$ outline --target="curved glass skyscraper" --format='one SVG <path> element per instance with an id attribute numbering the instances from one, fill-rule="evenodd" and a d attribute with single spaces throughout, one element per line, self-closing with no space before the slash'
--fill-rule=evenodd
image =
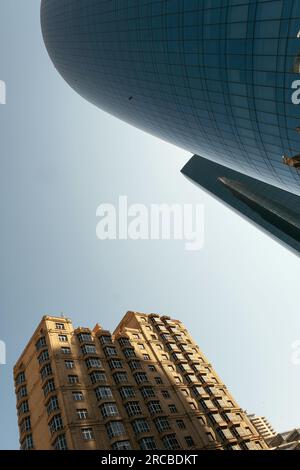
<path id="1" fill-rule="evenodd" d="M 41 11 L 42 30 L 49 54 L 58 70 L 65 79 L 78 93 L 108 112 L 136 126 L 177 145 L 197 155 L 188 163 L 183 172 L 295 248 L 300 249 L 300 108 L 300 1 L 293 0 L 43 0 Z"/>

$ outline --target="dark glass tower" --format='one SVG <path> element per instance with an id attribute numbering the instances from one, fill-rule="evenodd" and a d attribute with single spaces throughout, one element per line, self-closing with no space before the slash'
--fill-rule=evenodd
<path id="1" fill-rule="evenodd" d="M 41 10 L 42 29 L 48 52 L 59 72 L 78 93 L 108 112 L 134 125 L 181 147 L 196 155 L 183 170 L 185 174 L 298 250 L 300 237 L 299 227 L 290 231 L 288 221 L 291 214 L 300 222 L 300 118 L 300 75 L 300 2 L 295 0 L 43 0 Z M 284 223 L 276 223 L 270 211 L 280 201 L 280 216 Z M 236 183 L 244 184 L 243 197 L 236 189 Z M 257 192 L 256 204 L 249 195 Z M 262 208 L 264 198 L 269 200 Z"/>

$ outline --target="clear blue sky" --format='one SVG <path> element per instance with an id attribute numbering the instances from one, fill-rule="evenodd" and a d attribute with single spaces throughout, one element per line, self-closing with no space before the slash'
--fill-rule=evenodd
<path id="1" fill-rule="evenodd" d="M 2 0 L 0 10 L 0 78 L 7 82 L 8 104 L 0 107 L 0 131 L 1 153 L 0 191 L 1 227 L 0 235 L 1 293 L 0 339 L 7 341 L 8 364 L 0 367 L 0 410 L 1 422 L 0 449 L 18 448 L 18 437 L 12 374 L 12 367 L 43 314 L 59 314 L 63 312 L 72 318 L 75 325 L 93 326 L 97 322 L 112 330 L 128 309 L 166 314 L 182 319 L 240 404 L 250 412 L 266 415 L 278 430 L 283 431 L 300 425 L 299 391 L 300 385 L 300 368 L 291 363 L 292 343 L 300 338 L 298 284 L 300 276 L 299 258 L 190 183 L 180 173 L 180 169 L 189 157 L 187 153 L 133 128 L 93 107 L 73 92 L 55 71 L 44 49 L 39 24 L 39 0 Z M 199 252 L 186 252 L 181 241 L 140 241 L 100 242 L 96 237 L 96 207 L 103 202 L 117 203 L 119 195 L 128 195 L 129 202 L 152 203 L 204 203 L 206 216 L 204 249 Z"/>

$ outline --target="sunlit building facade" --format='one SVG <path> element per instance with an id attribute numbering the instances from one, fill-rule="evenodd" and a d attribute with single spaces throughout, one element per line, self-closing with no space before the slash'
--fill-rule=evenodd
<path id="1" fill-rule="evenodd" d="M 97 325 L 92 331 L 86 327 L 74 329 L 70 320 L 66 318 L 45 316 L 42 320 L 17 363 L 14 370 L 21 449 L 51 450 L 76 449 L 84 450 L 163 449 L 263 450 L 267 448 L 264 440 L 258 433 L 180 321 L 160 316 L 128 312 L 113 334 Z"/>

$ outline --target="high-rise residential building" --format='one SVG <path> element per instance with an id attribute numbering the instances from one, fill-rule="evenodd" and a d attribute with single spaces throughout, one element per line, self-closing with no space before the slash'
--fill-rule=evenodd
<path id="1" fill-rule="evenodd" d="M 261 436 L 265 439 L 270 439 L 277 435 L 274 429 L 269 422 L 265 417 L 257 416 L 254 414 L 250 415 L 247 415 L 253 425 Z"/>
<path id="2" fill-rule="evenodd" d="M 249 449 L 267 449 L 264 439 L 259 434 L 245 413 L 236 402 L 181 322 L 166 316 L 128 312 L 112 334 L 98 325 L 92 330 L 85 327 L 74 329 L 70 319 L 58 317 L 44 316 L 14 368 L 14 373 L 21 449 L 103 449 L 226 449 L 230 450 Z"/>
<path id="3" fill-rule="evenodd" d="M 41 0 L 41 25 L 46 46 L 53 63 L 66 81 L 80 94 L 97 106 L 135 126 L 174 144 L 195 155 L 183 169 L 184 174 L 295 249 L 300 251 L 300 80 L 300 0 L 202 0 L 146 1 L 126 0 L 126 6 L 118 0 L 105 1 L 93 0 Z"/>
<path id="4" fill-rule="evenodd" d="M 275 450 L 281 451 L 282 450 L 300 450 L 300 429 L 294 429 L 294 430 L 282 433 L 280 433 L 273 437 L 267 440 L 270 449 Z"/>

